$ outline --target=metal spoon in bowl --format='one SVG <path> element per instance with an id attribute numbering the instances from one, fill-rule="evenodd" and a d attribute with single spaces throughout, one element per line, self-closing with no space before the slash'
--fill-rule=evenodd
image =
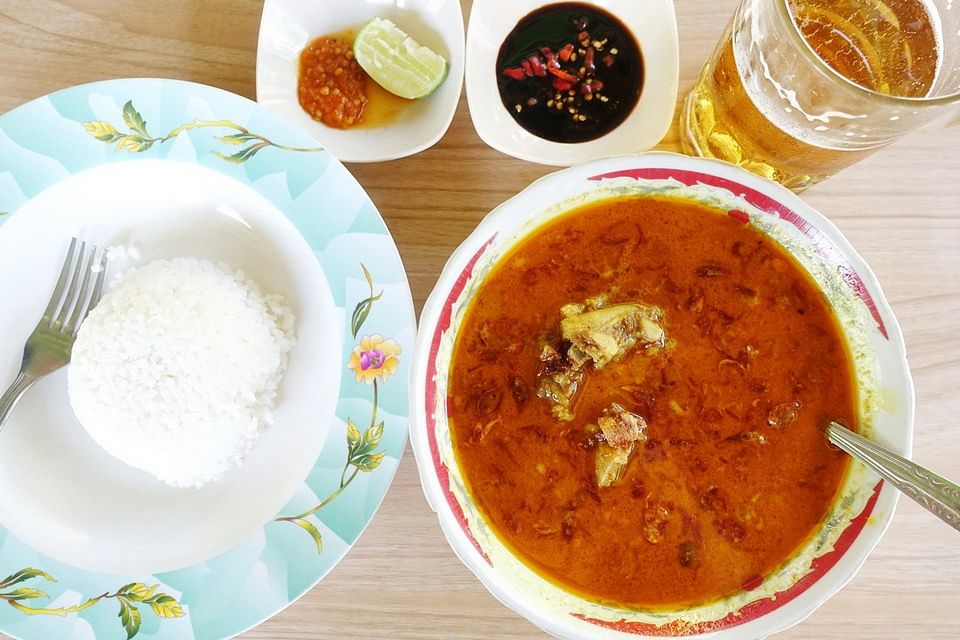
<path id="1" fill-rule="evenodd" d="M 902 457 L 834 422 L 830 422 L 826 427 L 827 440 L 872 469 L 883 478 L 898 488 L 901 492 L 956 529 L 960 532 L 960 487 L 940 476 Z"/>

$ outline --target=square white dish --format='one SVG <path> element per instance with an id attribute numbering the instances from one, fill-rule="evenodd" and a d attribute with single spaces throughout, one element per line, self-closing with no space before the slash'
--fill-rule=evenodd
<path id="1" fill-rule="evenodd" d="M 300 0 L 266 0 L 262 14 L 258 46 L 256 76 L 258 102 L 312 135 L 340 160 L 346 162 L 379 162 L 413 155 L 435 144 L 447 130 L 458 104 L 464 71 L 464 28 L 460 4 L 455 0 L 326 0 L 320 2 L 304 2 Z M 448 77 L 434 93 L 409 105 L 395 120 L 383 126 L 336 129 L 313 120 L 300 106 L 297 95 L 298 61 L 301 50 L 317 37 L 336 34 L 349 30 L 357 31 L 373 17 L 388 18 L 418 42 L 443 56 L 449 63 Z"/>
<path id="2" fill-rule="evenodd" d="M 652 148 L 661 140 L 671 123 L 676 101 L 679 69 L 678 40 L 673 0 L 593 0 L 583 3 L 594 5 L 617 17 L 634 37 L 641 51 L 644 77 L 639 100 L 625 121 L 605 135 L 590 141 L 571 144 L 551 141 L 539 137 L 523 129 L 502 104 L 497 84 L 496 62 L 501 44 L 522 17 L 547 4 L 537 0 L 475 0 L 470 16 L 467 39 L 466 88 L 471 117 L 478 134 L 485 143 L 503 153 L 525 160 L 553 166 L 566 166 L 605 156 L 633 153 Z"/>

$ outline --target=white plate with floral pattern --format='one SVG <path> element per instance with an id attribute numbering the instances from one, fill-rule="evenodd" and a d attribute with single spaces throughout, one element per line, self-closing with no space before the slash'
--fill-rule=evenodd
<path id="1" fill-rule="evenodd" d="M 225 262 L 244 271 L 267 291 L 284 294 L 297 316 L 297 341 L 281 389 L 274 422 L 241 466 L 199 489 L 174 489 L 106 454 L 92 441 L 69 409 L 64 369 L 38 383 L 16 409 L 0 435 L 0 601 L 0 631 L 16 638 L 133 638 L 210 639 L 232 637 L 279 611 L 315 585 L 346 553 L 373 516 L 392 479 L 407 435 L 407 361 L 416 335 L 411 295 L 397 250 L 374 205 L 342 165 L 309 136 L 253 102 L 221 90 L 180 81 L 139 79 L 110 81 L 71 88 L 40 98 L 0 116 L 0 283 L 4 337 L 0 344 L 0 387 L 16 375 L 25 339 L 46 303 L 70 237 L 137 249 L 139 261 L 185 255 Z"/>

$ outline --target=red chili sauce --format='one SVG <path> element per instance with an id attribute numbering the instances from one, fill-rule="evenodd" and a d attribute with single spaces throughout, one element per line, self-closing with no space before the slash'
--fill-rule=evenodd
<path id="1" fill-rule="evenodd" d="M 300 54 L 298 76 L 298 100 L 301 106 L 313 119 L 333 128 L 345 129 L 357 127 L 375 128 L 388 125 L 401 116 L 413 101 L 392 94 L 371 79 L 355 60 L 352 45 L 355 35 L 351 30 L 336 35 L 319 37 L 307 45 Z"/>

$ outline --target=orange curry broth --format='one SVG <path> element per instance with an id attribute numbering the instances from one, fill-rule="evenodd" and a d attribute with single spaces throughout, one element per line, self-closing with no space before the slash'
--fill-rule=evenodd
<path id="1" fill-rule="evenodd" d="M 589 205 L 552 221 L 525 239 L 492 269 L 473 299 L 457 336 L 449 380 L 448 410 L 456 455 L 471 495 L 502 542 L 546 579 L 592 600 L 661 610 L 708 601 L 751 587 L 794 554 L 827 515 L 846 470 L 847 458 L 827 445 L 821 426 L 828 418 L 855 424 L 855 385 L 847 347 L 826 299 L 808 275 L 783 249 L 746 224 L 692 202 L 652 198 L 622 198 Z M 668 348 L 653 354 L 637 349 L 599 371 L 589 370 L 574 405 L 575 420 L 563 423 L 551 416 L 548 403 L 536 396 L 538 357 L 544 340 L 558 340 L 560 306 L 610 292 L 610 302 L 638 301 L 662 308 Z M 614 486 L 598 490 L 594 474 L 595 454 L 586 429 L 612 401 L 646 418 L 648 441 L 638 444 L 622 477 Z M 768 419 L 789 422 L 790 403 L 799 403 L 794 422 L 774 428 Z"/>

